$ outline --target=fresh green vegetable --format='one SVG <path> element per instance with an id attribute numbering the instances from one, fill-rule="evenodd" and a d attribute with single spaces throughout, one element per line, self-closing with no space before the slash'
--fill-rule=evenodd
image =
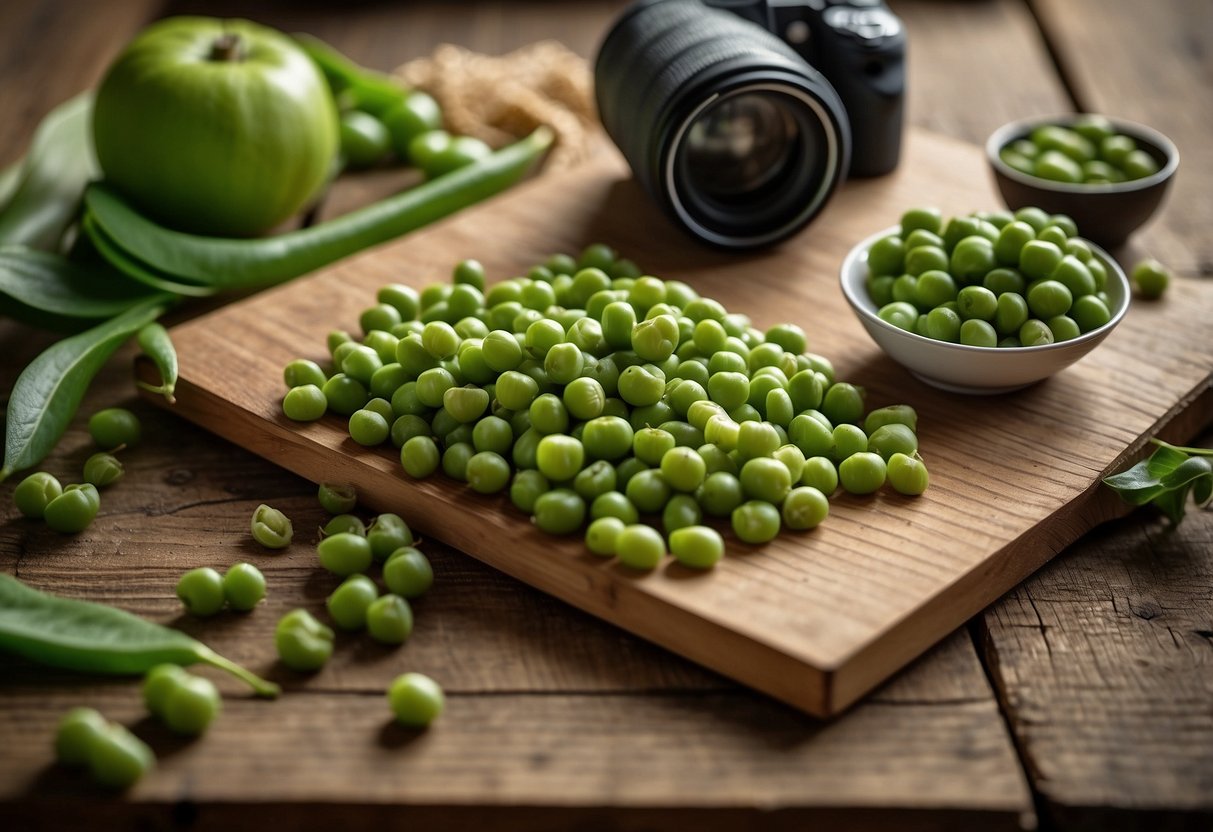
<path id="1" fill-rule="evenodd" d="M 790 529 L 797 530 L 812 529 L 824 521 L 829 511 L 828 499 L 825 494 L 816 488 L 809 486 L 801 486 L 790 491 L 783 501 L 782 510 L 783 525 Z"/>
<path id="2" fill-rule="evenodd" d="M 326 601 L 326 608 L 334 622 L 341 629 L 351 631 L 364 629 L 367 622 L 367 612 L 372 603 L 380 596 L 374 581 L 362 574 L 354 574 L 347 577 L 329 596 Z"/>
<path id="3" fill-rule="evenodd" d="M 156 367 L 161 379 L 160 385 L 150 385 L 144 382 L 138 382 L 140 387 L 154 393 L 162 395 L 171 404 L 175 402 L 174 393 L 178 375 L 178 364 L 176 352 L 167 330 L 160 323 L 152 323 L 145 326 L 138 331 L 136 339 L 143 353 L 149 357 Z"/>
<path id="4" fill-rule="evenodd" d="M 887 477 L 889 483 L 897 493 L 909 496 L 917 496 L 924 493 L 929 483 L 929 477 L 927 469 L 915 450 L 910 453 L 896 452 L 887 458 Z"/>
<path id="5" fill-rule="evenodd" d="M 293 38 L 322 72 L 332 91 L 342 105 L 380 117 L 387 109 L 402 101 L 406 91 L 400 84 L 383 74 L 361 67 L 316 37 L 306 34 L 293 34 Z"/>
<path id="6" fill-rule="evenodd" d="M 91 456 L 86 460 L 83 471 L 83 479 L 100 489 L 118 481 L 124 474 L 124 467 L 117 457 L 107 452 L 99 452 Z"/>
<path id="7" fill-rule="evenodd" d="M 208 679 L 183 672 L 179 674 L 168 674 L 158 678 L 163 681 L 154 695 L 158 706 L 153 712 L 175 733 L 187 736 L 197 736 L 205 732 L 222 708 L 221 699 L 215 685 Z"/>
<path id="8" fill-rule="evenodd" d="M 100 506 L 100 499 L 96 487 L 90 483 L 68 485 L 61 493 L 47 504 L 42 517 L 49 528 L 60 533 L 71 534 L 79 533 L 89 526 L 95 518 Z"/>
<path id="9" fill-rule="evenodd" d="M 62 494 L 63 489 L 60 483 L 53 475 L 43 472 L 38 472 L 28 476 L 14 489 L 13 498 L 15 506 L 26 518 L 42 519 L 49 503 Z"/>
<path id="10" fill-rule="evenodd" d="M 1143 178 L 1158 172 L 1159 166 L 1153 156 L 1138 148 L 1131 137 L 1117 133 L 1108 119 L 1097 115 L 1086 115 L 1070 125 L 1042 125 L 1035 128 L 1027 139 L 1014 140 L 1000 149 L 999 156 L 1009 166 L 1028 175 L 1071 184 L 1104 185 Z"/>
<path id="11" fill-rule="evenodd" d="M 0 313 L 33 326 L 73 332 L 96 321 L 114 317 L 148 300 L 151 293 L 146 287 L 132 282 L 104 267 L 87 268 L 57 254 L 30 249 L 23 246 L 0 246 Z"/>
<path id="12" fill-rule="evenodd" d="M 411 546 L 406 546 L 395 551 L 384 564 L 383 571 L 384 581 L 390 592 L 407 599 L 417 598 L 429 590 L 433 583 L 434 578 L 432 566 L 423 553 Z"/>
<path id="13" fill-rule="evenodd" d="M 401 644 L 410 637 L 413 627 L 413 614 L 410 606 L 405 599 L 397 595 L 389 593 L 374 600 L 366 610 L 366 623 L 369 634 L 377 642 L 389 645 Z"/>
<path id="14" fill-rule="evenodd" d="M 652 570 L 659 565 L 666 552 L 666 546 L 661 534 L 647 525 L 637 524 L 627 526 L 618 532 L 615 538 L 615 554 L 622 564 L 638 570 Z"/>
<path id="15" fill-rule="evenodd" d="M 273 549 L 281 549 L 289 546 L 293 536 L 293 526 L 290 520 L 280 511 L 262 503 L 255 510 L 251 520 L 251 534 L 255 541 L 266 548 Z"/>
<path id="16" fill-rule="evenodd" d="M 59 723 L 55 746 L 57 759 L 66 766 L 87 766 L 93 779 L 102 785 L 117 789 L 129 788 L 154 765 L 155 759 L 150 748 L 121 725 L 110 722 L 92 708 L 74 708 Z"/>
<path id="17" fill-rule="evenodd" d="M 383 159 L 391 149 L 391 137 L 386 127 L 380 120 L 365 112 L 358 110 L 351 110 L 340 114 L 340 143 L 342 154 L 348 166 L 355 168 L 369 167 Z"/>
<path id="18" fill-rule="evenodd" d="M 103 449 L 111 451 L 121 448 L 129 448 L 139 443 L 142 433 L 142 425 L 137 416 L 127 409 L 114 407 L 101 410 L 91 416 L 88 423 L 89 432 L 95 443 Z"/>
<path id="19" fill-rule="evenodd" d="M 1103 482 L 1114 490 L 1125 502 L 1135 506 L 1154 504 L 1177 526 L 1185 517 L 1189 493 L 1198 507 L 1209 505 L 1213 492 L 1213 449 L 1175 446 L 1157 439 L 1151 439 L 1157 448 L 1149 458 L 1118 474 L 1104 478 Z"/>
<path id="20" fill-rule="evenodd" d="M 1170 283 L 1170 274 L 1166 267 L 1158 261 L 1153 259 L 1146 259 L 1136 264 L 1131 273 L 1131 282 L 1141 297 L 1149 299 L 1156 299 L 1162 296 Z"/>
<path id="21" fill-rule="evenodd" d="M 553 141 L 551 131 L 542 127 L 527 138 L 469 166 L 333 220 L 308 228 L 262 239 L 244 240 L 202 237 L 164 228 L 139 214 L 111 188 L 102 184 L 91 185 L 85 193 L 85 204 L 95 222 L 90 234 L 126 254 L 124 261 L 113 264 L 121 270 L 134 263 L 155 277 L 166 278 L 175 284 L 192 283 L 201 293 L 254 288 L 287 280 L 375 244 L 381 243 L 445 216 L 508 187 L 524 175 Z"/>
<path id="22" fill-rule="evenodd" d="M 0 574 L 0 649 L 46 665 L 84 672 L 111 675 L 141 674 L 162 663 L 185 665 L 201 663 L 219 668 L 248 683 L 257 695 L 272 698 L 278 695 L 279 687 L 261 679 L 181 632 L 157 625 L 112 607 L 42 593 L 7 575 Z"/>
<path id="23" fill-rule="evenodd" d="M 366 536 L 373 556 L 376 561 L 385 561 L 393 554 L 402 548 L 413 545 L 414 537 L 408 526 L 402 518 L 395 514 L 385 513 L 377 516 L 367 531 Z"/>
<path id="24" fill-rule="evenodd" d="M 443 691 L 439 685 L 429 677 L 416 672 L 399 675 L 388 688 L 387 696 L 391 710 L 397 721 L 409 727 L 424 728 L 431 724 L 443 711 L 445 702 Z"/>
<path id="25" fill-rule="evenodd" d="M 338 149 L 338 125 L 333 99 L 320 72 L 298 46 L 282 33 L 248 21 L 176 16 L 149 25 L 116 58 L 98 87 L 93 115 L 93 138 L 98 160 L 107 180 L 148 214 L 175 227 L 197 233 L 244 236 L 262 233 L 297 212 L 316 197 L 329 178 Z"/>
<path id="26" fill-rule="evenodd" d="M 201 617 L 208 617 L 218 613 L 223 607 L 226 601 L 223 580 L 217 571 L 209 567 L 204 567 L 188 571 L 181 576 L 176 586 L 176 593 L 189 613 Z"/>
<path id="27" fill-rule="evenodd" d="M 283 664 L 296 671 L 311 672 L 319 670 L 331 657 L 335 635 L 332 629 L 321 624 L 304 609 L 296 609 L 284 615 L 278 622 L 275 631 L 275 647 Z"/>
<path id="28" fill-rule="evenodd" d="M 317 499 L 325 510 L 331 514 L 338 515 L 351 512 L 357 506 L 357 493 L 354 486 L 346 484 L 320 483 L 318 487 Z"/>
<path id="29" fill-rule="evenodd" d="M 58 106 L 41 123 L 32 140 L 28 155 L 14 174 L 12 190 L 0 211 L 0 246 L 16 244 L 49 251 L 59 250 L 65 231 L 75 219 L 84 187 L 98 172 L 88 128 L 93 104 L 91 93 L 77 96 Z"/>
<path id="30" fill-rule="evenodd" d="M 222 584 L 223 593 L 228 606 L 234 610 L 243 612 L 252 610 L 266 595 L 266 579 L 259 569 L 250 563 L 237 563 L 227 569 L 223 577 Z"/>
<path id="31" fill-rule="evenodd" d="M 669 547 L 676 560 L 685 566 L 698 569 L 709 569 L 719 562 L 724 552 L 723 538 L 716 530 L 706 526 L 692 525 L 669 532 Z"/>
<path id="32" fill-rule="evenodd" d="M 10 395 L 6 416 L 5 457 L 0 472 L 0 482 L 15 471 L 35 465 L 43 459 L 63 433 L 75 412 L 91 379 L 115 350 L 136 331 L 160 315 L 166 307 L 164 298 L 143 303 L 116 317 L 80 334 L 59 341 L 43 352 L 26 367 L 18 378 Z"/>
<path id="33" fill-rule="evenodd" d="M 317 546 L 317 553 L 320 564 L 329 571 L 340 576 L 346 576 L 367 571 L 373 561 L 371 545 L 367 537 L 350 533 L 340 533 L 324 538 Z"/>
<path id="34" fill-rule="evenodd" d="M 77 707 L 68 712 L 59 723 L 56 735 L 55 750 L 57 760 L 64 765 L 73 766 L 82 766 L 87 764 L 90 750 L 99 737 L 108 729 L 108 723 L 100 713 L 94 709 L 85 707 Z"/>
<path id="35" fill-rule="evenodd" d="M 750 500 L 736 507 L 731 514 L 731 525 L 736 536 L 745 543 L 756 544 L 769 542 L 779 533 L 781 522 L 780 510 L 771 504 L 760 500 Z"/>

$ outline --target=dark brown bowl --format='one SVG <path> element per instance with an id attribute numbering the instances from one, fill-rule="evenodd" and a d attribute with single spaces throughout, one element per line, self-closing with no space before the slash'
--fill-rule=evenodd
<path id="1" fill-rule="evenodd" d="M 1115 130 L 1134 139 L 1139 148 L 1153 156 L 1159 167 L 1158 173 L 1140 179 L 1117 183 L 1084 185 L 1057 182 L 1029 175 L 1009 167 L 999 156 L 999 151 L 1011 142 L 1028 137 L 1035 127 L 1050 124 L 1069 126 L 1082 116 L 1074 114 L 1027 119 L 1006 124 L 992 134 L 986 144 L 986 154 L 1003 200 L 1011 210 L 1034 205 L 1048 212 L 1066 214 L 1074 220 L 1081 235 L 1106 248 L 1118 247 L 1158 209 L 1179 164 L 1179 151 L 1166 136 L 1148 127 L 1119 119 L 1108 119 Z"/>

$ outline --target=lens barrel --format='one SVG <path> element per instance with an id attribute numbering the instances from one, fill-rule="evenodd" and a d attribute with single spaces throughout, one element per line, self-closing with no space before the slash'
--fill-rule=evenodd
<path id="1" fill-rule="evenodd" d="M 602 122 L 642 185 L 674 220 L 705 241 L 727 248 L 750 248 L 774 243 L 797 232 L 819 212 L 845 175 L 850 163 L 851 138 L 845 108 L 829 83 L 786 44 L 757 25 L 695 0 L 642 0 L 626 10 L 602 43 L 595 65 L 596 98 Z"/>

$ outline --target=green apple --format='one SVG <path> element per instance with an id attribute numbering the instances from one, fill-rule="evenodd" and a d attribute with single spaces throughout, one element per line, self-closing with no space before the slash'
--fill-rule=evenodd
<path id="1" fill-rule="evenodd" d="M 112 64 L 97 93 L 93 118 L 93 134 L 97 158 L 105 176 L 143 211 L 171 227 L 198 233 L 227 236 L 258 235 L 294 214 L 315 198 L 333 169 L 339 144 L 338 114 L 324 78 L 304 52 L 282 33 L 247 21 L 178 16 L 158 22 L 144 30 Z"/>

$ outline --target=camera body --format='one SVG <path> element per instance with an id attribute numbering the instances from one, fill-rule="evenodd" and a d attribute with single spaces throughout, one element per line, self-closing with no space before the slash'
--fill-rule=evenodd
<path id="1" fill-rule="evenodd" d="M 904 116 L 905 66 L 906 43 L 903 24 L 881 0 L 703 0 L 704 4 L 729 11 L 760 26 L 783 40 L 830 82 L 845 107 L 850 123 L 852 143 L 850 174 L 856 176 L 884 175 L 896 168 L 899 159 Z"/>

